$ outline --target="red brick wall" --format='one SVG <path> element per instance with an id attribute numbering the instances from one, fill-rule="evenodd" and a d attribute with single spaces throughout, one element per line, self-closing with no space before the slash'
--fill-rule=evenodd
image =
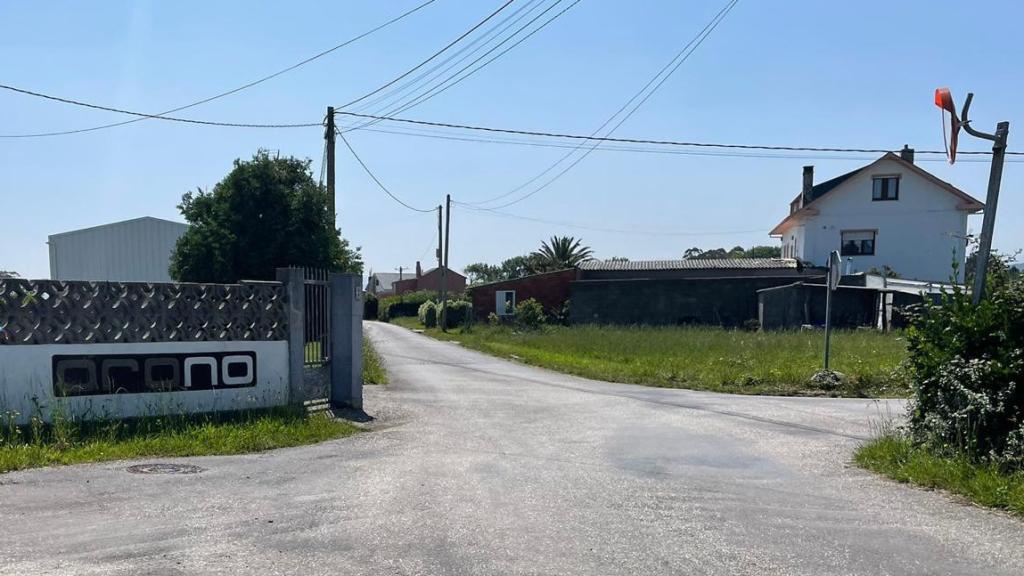
<path id="1" fill-rule="evenodd" d="M 495 295 L 496 291 L 512 290 L 516 291 L 516 303 L 532 298 L 541 303 L 547 313 L 561 309 L 570 294 L 570 283 L 577 279 L 577 269 L 568 269 L 555 272 L 535 275 L 517 279 L 469 287 L 474 314 L 478 318 L 486 318 L 491 312 L 495 312 Z"/>
<path id="2" fill-rule="evenodd" d="M 435 269 L 418 278 L 414 277 L 395 282 L 393 285 L 395 290 L 395 294 L 403 294 L 409 292 L 427 290 L 436 292 L 440 292 L 441 282 L 441 270 Z M 456 295 L 463 293 L 466 288 L 466 278 L 459 274 L 450 271 L 446 276 L 445 282 L 449 294 Z"/>

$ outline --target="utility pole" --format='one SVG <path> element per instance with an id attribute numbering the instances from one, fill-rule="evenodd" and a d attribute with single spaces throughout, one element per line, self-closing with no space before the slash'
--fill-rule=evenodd
<path id="1" fill-rule="evenodd" d="M 328 106 L 327 110 L 326 127 L 325 134 L 327 157 L 327 181 L 328 203 L 332 220 L 332 224 L 333 228 L 337 229 L 337 218 L 335 198 L 335 117 L 333 106 Z"/>
<path id="2" fill-rule="evenodd" d="M 443 261 L 441 267 L 441 299 L 442 303 L 441 314 L 441 323 L 442 331 L 447 331 L 447 276 L 449 257 L 450 222 L 451 208 L 451 199 L 450 194 L 446 194 L 445 215 L 444 239 L 443 250 Z"/>
<path id="3" fill-rule="evenodd" d="M 970 126 L 968 114 L 973 97 L 973 93 L 968 93 L 961 116 L 962 127 L 970 135 L 993 142 L 991 167 L 985 204 L 982 231 L 980 236 L 972 294 L 973 303 L 977 305 L 984 296 L 985 283 L 993 233 L 1006 149 L 1009 127 L 1009 121 L 998 122 L 995 134 L 989 134 L 974 129 Z"/>

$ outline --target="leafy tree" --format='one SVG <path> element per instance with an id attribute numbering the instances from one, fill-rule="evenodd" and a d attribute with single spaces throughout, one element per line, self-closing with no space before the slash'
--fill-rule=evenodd
<path id="1" fill-rule="evenodd" d="M 781 246 L 765 246 L 754 246 L 747 250 L 745 257 L 752 258 L 780 258 L 782 254 L 782 250 Z"/>
<path id="2" fill-rule="evenodd" d="M 242 279 L 273 280 L 278 267 L 295 266 L 324 268 L 334 271 L 362 272 L 362 261 L 358 248 L 353 250 L 333 226 L 333 207 L 329 206 L 325 188 L 314 181 L 310 168 L 311 160 L 272 157 L 261 149 L 248 161 L 237 159 L 230 173 L 209 191 L 186 192 L 178 208 L 191 226 L 179 240 L 172 255 L 170 274 L 177 281 L 232 283 Z"/>
<path id="3" fill-rule="evenodd" d="M 683 255 L 683 259 L 712 259 L 735 258 L 781 258 L 781 246 L 754 246 L 748 250 L 740 246 L 735 246 L 730 251 L 720 247 L 707 250 L 704 250 L 698 247 L 692 247 L 684 251 Z"/>
<path id="4" fill-rule="evenodd" d="M 503 269 L 499 266 L 480 262 L 467 265 L 463 271 L 467 275 L 470 284 L 475 284 L 493 282 L 505 279 L 503 276 Z"/>
<path id="5" fill-rule="evenodd" d="M 1020 249 L 1010 255 L 1001 254 L 998 250 L 992 249 L 987 263 L 986 290 L 990 291 L 995 287 L 1005 285 L 1011 280 L 1020 277 L 1022 270 L 1012 263 L 1021 255 Z M 974 278 L 976 272 L 978 252 L 976 245 L 974 249 L 967 258 L 965 266 L 965 286 L 973 286 Z"/>
<path id="6" fill-rule="evenodd" d="M 16 279 L 21 277 L 17 272 L 0 270 L 0 279 Z"/>
<path id="7" fill-rule="evenodd" d="M 629 258 L 627 257 L 622 257 L 614 256 L 607 260 L 613 262 L 629 262 Z"/>
<path id="8" fill-rule="evenodd" d="M 876 267 L 872 267 L 867 270 L 867 273 L 872 274 L 878 275 L 887 278 L 896 279 L 901 278 L 901 275 L 888 265 L 884 265 L 880 268 Z"/>
<path id="9" fill-rule="evenodd" d="M 552 236 L 549 241 L 542 242 L 541 248 L 531 254 L 539 271 L 550 271 L 568 268 L 573 268 L 584 262 L 592 259 L 592 249 L 581 244 L 581 240 L 567 236 L 562 237 Z"/>

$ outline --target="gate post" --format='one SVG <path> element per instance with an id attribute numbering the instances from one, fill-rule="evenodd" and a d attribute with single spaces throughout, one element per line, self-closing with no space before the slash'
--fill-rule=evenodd
<path id="1" fill-rule="evenodd" d="M 330 403 L 336 407 L 346 407 L 361 410 L 363 405 L 362 382 L 362 327 L 363 305 L 361 275 L 344 273 L 332 273 L 329 277 L 330 284 L 331 306 L 331 380 Z"/>
<path id="2" fill-rule="evenodd" d="M 289 404 L 301 404 L 304 399 L 302 394 L 304 373 L 304 351 L 305 341 L 304 337 L 305 295 L 303 270 L 299 268 L 277 268 L 276 277 L 278 281 L 283 283 L 286 301 L 285 307 L 288 329 L 288 371 L 289 377 L 288 398 Z"/>

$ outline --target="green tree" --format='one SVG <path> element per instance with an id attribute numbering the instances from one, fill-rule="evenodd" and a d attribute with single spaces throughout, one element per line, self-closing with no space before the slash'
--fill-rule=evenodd
<path id="1" fill-rule="evenodd" d="M 244 279 L 273 280 L 278 267 L 295 266 L 324 268 L 334 271 L 362 272 L 362 261 L 358 249 L 352 249 L 333 226 L 333 207 L 329 207 L 326 189 L 313 180 L 309 160 L 272 157 L 261 149 L 248 161 L 236 159 L 230 173 L 209 191 L 186 192 L 178 208 L 191 227 L 179 240 L 172 255 L 170 274 L 176 281 L 231 283 Z"/>
<path id="2" fill-rule="evenodd" d="M 746 251 L 745 257 L 752 258 L 781 258 L 781 246 L 761 246 L 754 246 Z"/>
<path id="3" fill-rule="evenodd" d="M 467 265 L 463 271 L 467 275 L 470 284 L 475 284 L 499 281 L 504 279 L 502 267 L 480 262 Z"/>
<path id="4" fill-rule="evenodd" d="M 562 237 L 552 236 L 549 241 L 542 242 L 541 248 L 531 254 L 539 271 L 550 271 L 575 267 L 584 262 L 592 259 L 592 251 L 589 247 L 582 245 L 581 240 L 567 236 Z"/>

